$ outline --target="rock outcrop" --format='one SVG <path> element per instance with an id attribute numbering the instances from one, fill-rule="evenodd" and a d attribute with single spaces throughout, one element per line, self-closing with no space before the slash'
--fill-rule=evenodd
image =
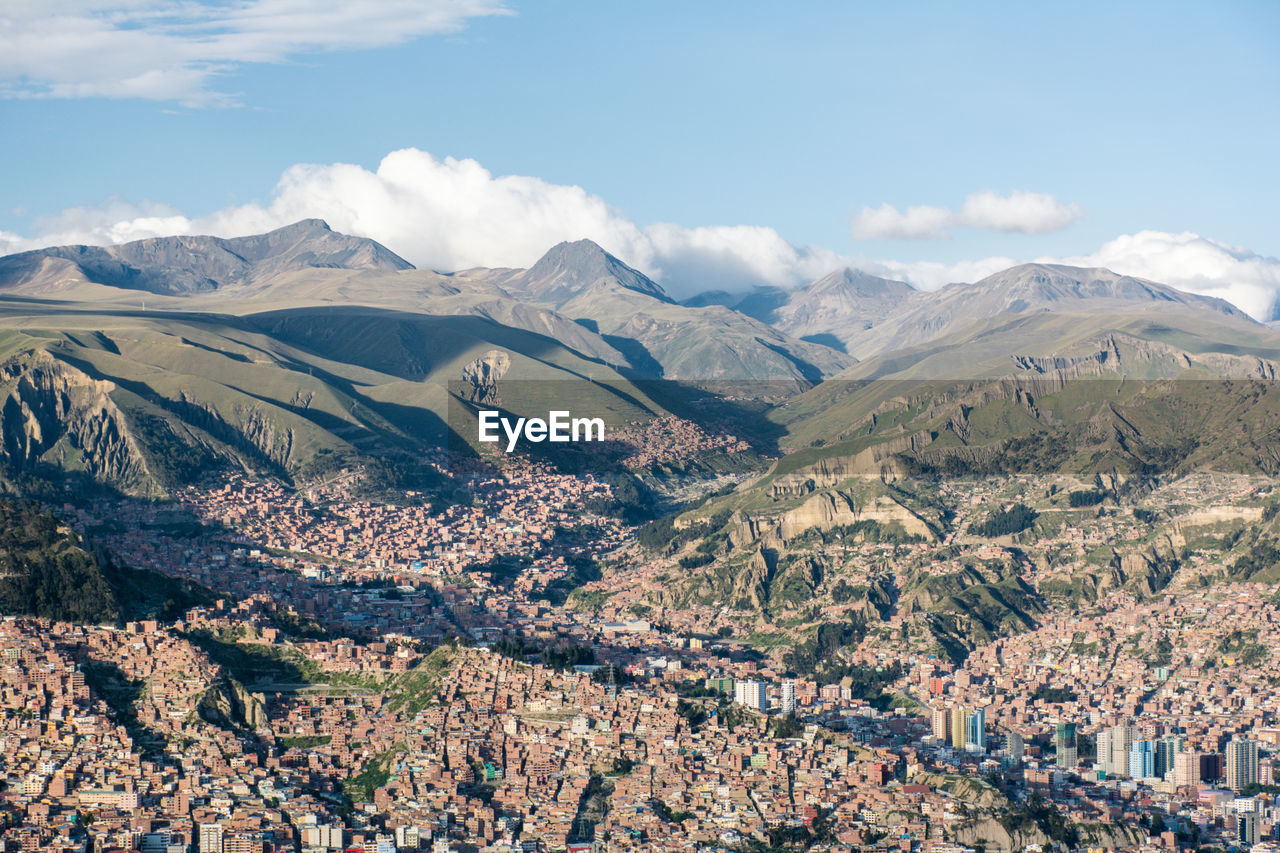
<path id="1" fill-rule="evenodd" d="M 0 393 L 4 394 L 0 407 L 0 459 L 19 470 L 30 471 L 45 463 L 69 470 L 82 470 L 96 480 L 130 491 L 151 492 L 151 476 L 145 456 L 132 438 L 126 417 L 110 396 L 116 385 L 108 381 L 98 380 L 40 350 L 13 357 L 0 366 Z"/>
<path id="2" fill-rule="evenodd" d="M 835 491 L 817 494 L 799 507 L 783 515 L 779 521 L 778 532 L 784 542 L 810 529 L 828 530 L 840 526 L 851 525 L 861 521 L 871 521 L 884 526 L 899 524 L 908 535 L 914 535 L 929 540 L 935 538 L 932 530 L 919 516 L 887 496 L 879 496 L 859 507 L 847 493 Z"/>
<path id="3" fill-rule="evenodd" d="M 229 677 L 225 677 L 205 692 L 200 701 L 197 710 L 200 716 L 207 721 L 216 725 L 247 728 L 255 730 L 269 725 L 264 695 L 251 692 L 241 683 Z"/>
<path id="4" fill-rule="evenodd" d="M 499 403 L 498 383 L 510 367 L 511 360 L 509 354 L 501 350 L 493 349 L 465 366 L 462 371 L 462 380 L 469 385 L 469 398 L 471 402 L 484 405 L 493 405 Z"/>

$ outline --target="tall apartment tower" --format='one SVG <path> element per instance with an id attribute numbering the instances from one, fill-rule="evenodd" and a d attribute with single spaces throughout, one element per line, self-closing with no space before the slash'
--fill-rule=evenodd
<path id="1" fill-rule="evenodd" d="M 1110 744 L 1111 748 L 1109 767 L 1112 774 L 1125 776 L 1129 775 L 1129 755 L 1136 736 L 1136 728 L 1128 724 L 1121 724 L 1111 728 Z"/>
<path id="2" fill-rule="evenodd" d="M 1070 770 L 1077 766 L 1078 762 L 1076 731 L 1076 724 L 1067 722 L 1059 722 L 1056 727 L 1055 738 L 1055 745 L 1057 752 L 1057 758 L 1056 763 L 1058 767 Z"/>
<path id="3" fill-rule="evenodd" d="M 198 830 L 199 853 L 223 853 L 223 826 L 218 823 L 201 823 Z"/>
<path id="4" fill-rule="evenodd" d="M 985 713 L 985 709 L 979 708 L 972 712 L 967 718 L 966 748 L 973 748 L 980 752 L 986 752 Z"/>
<path id="5" fill-rule="evenodd" d="M 940 741 L 945 743 L 948 739 L 949 729 L 949 711 L 945 708 L 934 708 L 931 713 L 932 731 L 934 737 Z"/>
<path id="6" fill-rule="evenodd" d="M 1133 742 L 1130 752 L 1128 766 L 1128 775 L 1134 779 L 1144 779 L 1153 777 L 1155 773 L 1155 745 L 1153 741 L 1142 740 Z"/>
<path id="7" fill-rule="evenodd" d="M 740 681 L 735 684 L 735 702 L 758 711 L 764 711 L 767 707 L 766 683 L 762 681 Z"/>
<path id="8" fill-rule="evenodd" d="M 1193 786 L 1200 781 L 1200 756 L 1198 752 L 1190 751 L 1184 751 L 1174 754 L 1174 785 L 1180 788 Z"/>
<path id="9" fill-rule="evenodd" d="M 1182 752 L 1185 747 L 1185 741 L 1183 737 L 1176 735 L 1168 735 L 1159 739 L 1156 743 L 1155 776 L 1161 779 L 1167 778 L 1169 773 L 1173 771 L 1176 755 Z"/>
<path id="10" fill-rule="evenodd" d="M 1258 744 L 1252 741 L 1236 739 L 1228 743 L 1226 750 L 1226 784 L 1231 790 L 1238 791 L 1247 785 L 1256 782 L 1258 778 Z"/>
<path id="11" fill-rule="evenodd" d="M 1237 829 L 1236 838 L 1241 845 L 1250 846 L 1258 844 L 1259 840 L 1259 817 L 1257 813 L 1247 812 L 1237 815 Z"/>
<path id="12" fill-rule="evenodd" d="M 1016 763 L 1022 761 L 1025 749 L 1024 740 L 1021 734 L 1016 732 L 1009 732 L 1006 736 L 1006 746 L 1005 753 L 1007 758 L 1011 761 Z"/>
<path id="13" fill-rule="evenodd" d="M 953 749 L 963 750 L 967 736 L 967 712 L 962 708 L 952 708 L 950 714 L 949 744 Z"/>
<path id="14" fill-rule="evenodd" d="M 786 715 L 794 714 L 796 707 L 796 701 L 795 680 L 788 679 L 781 682 L 780 699 L 780 709 L 781 714 Z"/>
<path id="15" fill-rule="evenodd" d="M 1103 729 L 1096 736 L 1096 752 L 1095 765 L 1097 770 L 1105 774 L 1113 774 L 1111 759 L 1112 729 Z"/>

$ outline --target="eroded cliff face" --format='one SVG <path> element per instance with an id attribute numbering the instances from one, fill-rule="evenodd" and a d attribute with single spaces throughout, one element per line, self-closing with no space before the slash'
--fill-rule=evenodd
<path id="1" fill-rule="evenodd" d="M 947 833 L 953 841 L 966 846 L 982 845 L 988 851 L 1006 853 L 1025 849 L 1029 845 L 1043 845 L 1046 849 L 1054 843 L 1039 827 L 1032 825 L 1019 827 L 1009 831 L 996 817 L 990 816 L 958 824 Z M 1083 824 L 1074 826 L 1079 837 L 1076 849 L 1093 848 L 1108 850 L 1134 848 L 1147 842 L 1149 836 L 1140 828 L 1114 824 Z"/>
<path id="2" fill-rule="evenodd" d="M 214 466 L 228 464 L 245 469 L 283 474 L 298 466 L 296 437 L 290 424 L 253 404 L 208 402 L 186 388 L 170 399 L 141 385 L 96 378 L 75 364 L 41 348 L 11 356 L 0 364 L 0 467 L 35 476 L 77 474 L 126 494 L 144 497 L 164 497 L 175 483 L 189 482 Z"/>
<path id="3" fill-rule="evenodd" d="M 884 526 L 897 523 L 908 533 L 932 541 L 934 533 L 919 516 L 887 496 L 879 496 L 859 506 L 849 494 L 841 491 L 832 491 L 816 494 L 799 507 L 782 515 L 778 522 L 777 533 L 785 542 L 811 529 L 828 530 L 835 527 L 851 525 L 861 521 L 872 521 Z"/>
<path id="4" fill-rule="evenodd" d="M 202 718 L 216 725 L 247 728 L 255 730 L 269 725 L 264 695 L 251 692 L 241 683 L 229 677 L 225 677 L 209 688 L 201 698 L 197 710 Z"/>
<path id="5" fill-rule="evenodd" d="M 933 541 L 937 535 L 919 515 L 884 494 L 859 503 L 850 492 L 832 489 L 815 493 L 799 506 L 778 515 L 737 514 L 731 519 L 730 542 L 736 548 L 758 540 L 770 547 L 782 546 L 811 530 L 822 532 L 863 522 L 874 522 L 882 526 L 899 525 L 906 534 Z"/>
<path id="6" fill-rule="evenodd" d="M 989 850 L 1004 853 L 1012 853 L 1017 850 L 1023 850 L 1029 845 L 1042 845 L 1047 847 L 1053 842 L 1037 827 L 1018 828 L 1010 832 L 996 817 L 987 817 L 955 826 L 951 831 L 952 840 L 964 846 L 980 845 Z"/>
<path id="7" fill-rule="evenodd" d="M 44 464 L 71 471 L 83 471 L 94 479 L 128 492 L 152 494 L 157 488 L 145 456 L 130 433 L 126 416 L 112 399 L 115 383 L 96 379 L 38 349 L 9 359 L 0 366 L 0 459 L 19 470 L 32 472 Z"/>
<path id="8" fill-rule="evenodd" d="M 1149 597 L 1161 591 L 1172 579 L 1179 566 L 1178 554 L 1186 543 L 1185 537 L 1176 529 L 1171 533 L 1162 534 L 1145 548 L 1130 550 L 1113 549 L 1113 556 L 1098 585 L 1099 592 L 1114 587 L 1126 586 L 1141 598 Z"/>
<path id="9" fill-rule="evenodd" d="M 504 351 L 495 349 L 489 351 L 465 366 L 462 371 L 462 382 L 470 387 L 469 398 L 471 402 L 483 405 L 496 405 L 500 403 L 498 383 L 509 370 L 511 362 L 510 355 Z"/>
<path id="10" fill-rule="evenodd" d="M 933 440 L 931 435 L 918 433 L 888 440 L 865 449 L 855 454 L 827 457 L 794 472 L 777 477 L 770 484 L 770 496 L 805 495 L 833 487 L 851 479 L 879 480 L 890 484 L 906 475 L 900 454 L 919 452 Z"/>

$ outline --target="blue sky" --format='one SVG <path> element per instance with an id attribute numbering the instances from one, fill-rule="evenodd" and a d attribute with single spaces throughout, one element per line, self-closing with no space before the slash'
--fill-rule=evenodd
<path id="1" fill-rule="evenodd" d="M 1280 165 L 1280 3 L 590 3 L 459 0 L 233 0 L 209 5 L 208 19 L 184 20 L 175 0 L 59 1 L 1 10 L 0 119 L 6 155 L 0 163 L 0 229 L 12 250 L 62 236 L 101 242 L 174 225 L 232 232 L 307 210 L 380 239 L 421 265 L 520 262 L 540 240 L 591 235 L 641 267 L 691 288 L 697 258 L 738 257 L 746 278 L 784 283 L 845 260 L 931 286 L 1034 257 L 1103 263 L 1247 302 L 1260 315 L 1280 285 Z M 534 178 L 484 209 L 489 218 L 511 217 L 512 245 L 466 233 L 418 245 L 405 227 L 388 227 L 388 194 L 369 185 L 384 157 L 403 148 L 421 151 L 425 199 L 393 215 L 421 215 L 439 230 L 478 185 L 430 177 L 445 158 L 476 161 L 489 175 Z M 346 192 L 332 173 L 311 171 L 312 188 L 281 203 L 280 177 L 297 164 L 358 165 L 361 191 Z M 510 200 L 575 185 L 588 197 L 536 206 L 542 226 L 524 234 L 530 213 Z M 753 232 L 723 230 L 738 225 L 771 229 L 796 255 L 753 257 Z"/>

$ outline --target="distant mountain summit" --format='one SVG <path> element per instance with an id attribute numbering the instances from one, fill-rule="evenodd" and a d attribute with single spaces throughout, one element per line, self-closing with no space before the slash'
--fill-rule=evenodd
<path id="1" fill-rule="evenodd" d="M 1153 315 L 1168 311 L 1202 311 L 1218 318 L 1225 316 L 1251 325 L 1255 322 L 1245 313 L 1224 300 L 1192 294 L 1159 283 L 1120 274 L 1106 269 L 1032 263 L 1015 266 L 972 283 L 957 283 L 903 301 L 901 307 L 860 333 L 846 333 L 850 353 L 860 358 L 910 347 L 968 329 L 1002 316 L 1048 313 L 1096 315 L 1102 319 L 1142 313 Z"/>
<path id="2" fill-rule="evenodd" d="M 905 282 L 882 278 L 849 268 L 844 268 L 790 292 L 786 301 L 776 309 L 774 324 L 786 333 L 802 338 L 820 340 L 831 338 L 846 344 L 860 332 L 876 325 L 895 313 L 906 309 L 925 296 Z"/>
<path id="3" fill-rule="evenodd" d="M 939 292 L 940 301 L 963 305 L 971 310 L 980 307 L 995 313 L 1023 312 L 1058 308 L 1067 303 L 1126 302 L 1163 302 L 1204 308 L 1241 318 L 1247 318 L 1246 314 L 1225 300 L 1188 293 L 1156 282 L 1116 273 L 1106 268 L 1082 268 L 1065 265 L 1031 263 L 1015 266 L 987 277 L 971 285 L 950 285 Z"/>
<path id="4" fill-rule="evenodd" d="M 851 364 L 852 360 L 829 347 L 790 338 L 766 323 L 719 304 L 696 307 L 676 303 L 661 286 L 588 239 L 556 244 L 528 270 L 473 270 L 457 274 L 499 285 L 515 297 L 547 307 L 599 334 L 627 357 L 630 366 L 639 374 L 651 377 L 690 379 L 766 379 L 813 383 Z"/>
<path id="5" fill-rule="evenodd" d="M 362 270 L 411 270 L 413 265 L 373 240 L 336 233 L 321 219 L 307 219 L 264 234 L 230 239 L 205 236 L 178 236 L 146 239 L 113 246 L 66 246 L 46 248 L 0 258 L 0 289 L 36 296 L 65 289 L 69 282 L 91 282 L 112 287 L 171 295 L 188 295 L 261 282 L 287 272 L 310 268 L 332 268 Z"/>
<path id="6" fill-rule="evenodd" d="M 861 333 L 925 296 L 905 282 L 881 278 L 852 268 L 842 268 L 810 283 L 791 288 L 772 286 L 756 287 L 743 293 L 732 293 L 721 290 L 703 292 L 685 300 L 683 304 L 693 307 L 719 305 L 731 308 L 772 326 L 788 335 L 808 341 L 817 342 L 842 350 Z"/>
<path id="7" fill-rule="evenodd" d="M 558 308 L 577 298 L 618 289 L 633 291 L 667 303 L 674 302 L 661 286 L 607 252 L 591 240 L 583 239 L 572 242 L 562 242 L 551 248 L 529 269 L 515 274 L 505 283 L 516 297 L 526 297 Z"/>
<path id="8" fill-rule="evenodd" d="M 813 296 L 832 296 L 849 300 L 867 300 L 900 299 L 916 292 L 915 288 L 905 282 L 881 278 L 847 266 L 797 289 Z"/>
<path id="9" fill-rule="evenodd" d="M 136 304 L 135 294 L 156 294 L 158 306 L 240 313 L 325 305 L 381 307 L 442 315 L 482 316 L 500 324 L 550 336 L 581 353 L 649 379 L 779 379 L 809 385 L 857 366 L 857 375 L 888 375 L 919 363 L 919 370 L 965 370 L 1015 356 L 1043 358 L 1080 346 L 1079 335 L 1135 330 L 1138 321 L 1194 330 L 1185 315 L 1257 329 L 1261 326 L 1227 302 L 1107 270 L 1051 264 L 1022 264 L 970 284 L 953 284 L 929 293 L 905 283 L 845 267 L 797 288 L 758 287 L 739 293 L 713 291 L 677 303 L 660 285 L 587 238 L 555 244 L 528 269 L 470 269 L 447 274 L 421 270 L 373 240 L 336 233 L 323 220 L 307 219 L 265 234 L 227 239 L 207 236 L 162 237 L 105 247 L 59 246 L 0 258 L 0 293 L 51 300 Z M 945 355 L 905 354 L 925 346 L 959 347 Z M 865 362 L 900 353 L 894 364 Z"/>

